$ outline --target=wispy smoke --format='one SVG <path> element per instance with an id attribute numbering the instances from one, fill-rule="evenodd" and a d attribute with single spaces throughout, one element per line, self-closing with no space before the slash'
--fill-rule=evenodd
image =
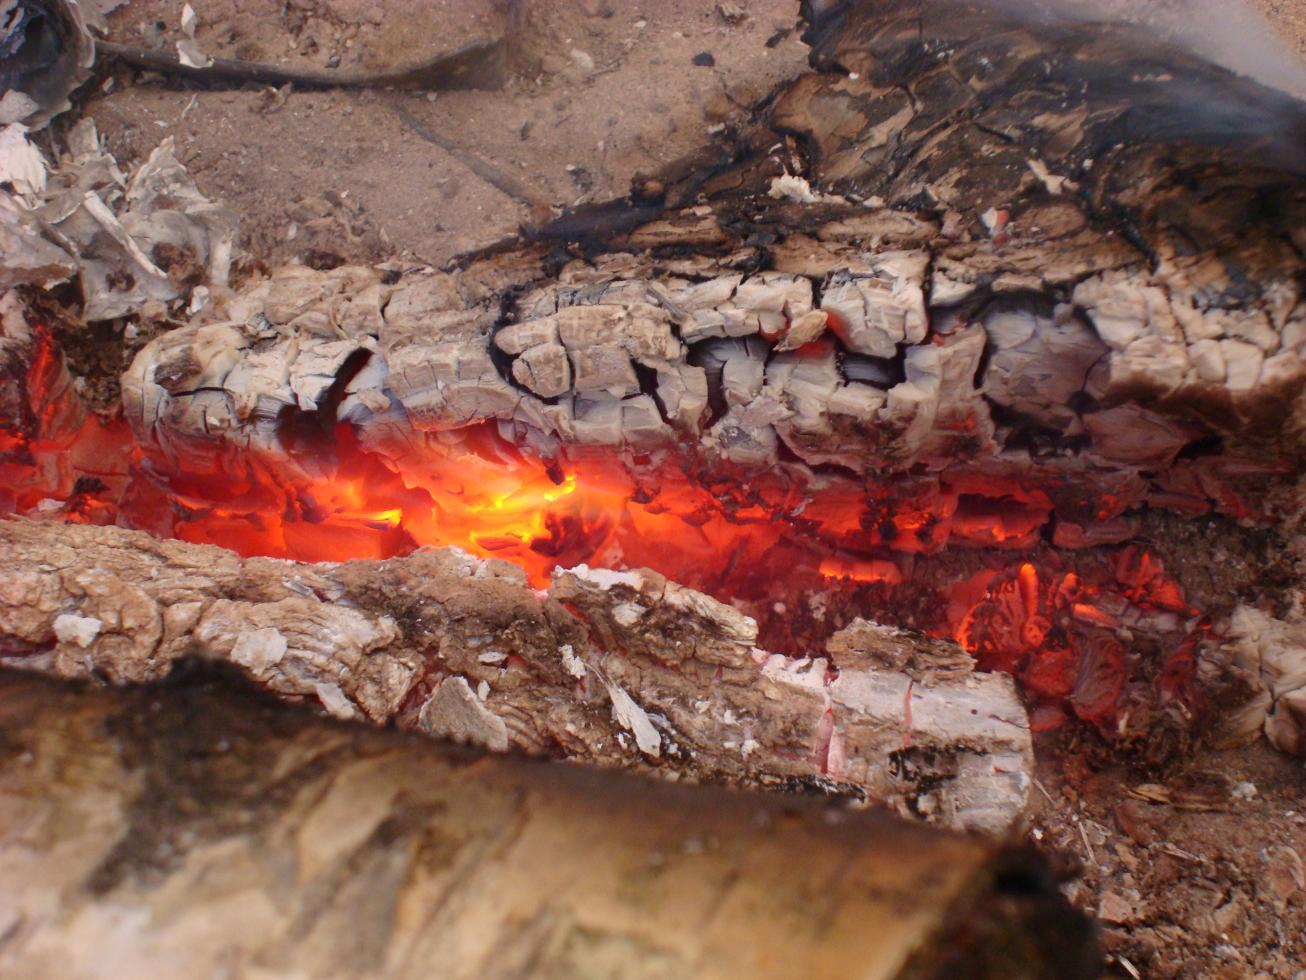
<path id="1" fill-rule="evenodd" d="M 1299 97 L 1306 98 L 1306 61 L 1248 0 L 991 0 L 991 5 L 1007 12 L 1089 20 L 1105 19 L 1139 24 L 1139 28 L 1184 46 L 1218 64 Z"/>
<path id="2" fill-rule="evenodd" d="M 925 0 L 926 5 L 955 3 L 987 7 L 1006 14 L 1033 19 L 1105 20 L 1133 23 L 1154 36 L 1177 43 L 1218 64 L 1306 100 L 1306 57 L 1295 50 L 1249 0 Z M 890 11 L 899 5 L 899 0 L 803 0 L 804 15 L 812 19 L 859 3 L 880 3 Z"/>

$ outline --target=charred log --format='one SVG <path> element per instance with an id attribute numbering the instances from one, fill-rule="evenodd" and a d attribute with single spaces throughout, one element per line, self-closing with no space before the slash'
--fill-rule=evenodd
<path id="1" fill-rule="evenodd" d="M 608 238 L 604 254 L 568 263 L 548 279 L 541 252 L 483 260 L 452 274 L 417 272 L 388 287 L 362 269 L 315 275 L 294 269 L 233 299 L 227 308 L 160 341 L 140 358 L 128 383 L 128 414 L 144 443 L 167 454 L 196 439 L 285 452 L 272 430 L 279 411 L 311 411 L 348 350 L 368 349 L 372 363 L 354 385 L 343 417 L 391 460 L 443 433 L 488 420 L 542 457 L 565 457 L 578 446 L 632 453 L 686 442 L 707 465 L 767 466 L 789 457 L 862 475 L 929 471 L 958 484 L 975 472 L 1051 484 L 1128 476 L 1132 485 L 1112 519 L 1144 502 L 1195 510 L 1233 507 L 1250 467 L 1258 480 L 1299 470 L 1306 323 L 1299 290 L 1303 176 L 1292 133 L 1306 132 L 1302 105 L 1172 47 L 1140 39 L 1123 27 L 1037 23 L 948 3 L 856 4 L 818 39 L 813 72 L 778 92 L 767 118 L 739 149 L 743 164 L 669 187 L 665 216 Z M 1060 514 L 1084 534 L 1080 517 Z"/>

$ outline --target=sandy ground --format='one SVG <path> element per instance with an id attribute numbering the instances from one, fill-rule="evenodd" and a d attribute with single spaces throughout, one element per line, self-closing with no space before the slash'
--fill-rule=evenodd
<path id="1" fill-rule="evenodd" d="M 359 92 L 183 91 L 118 74 L 108 93 L 88 106 L 119 160 L 132 161 L 170 134 L 200 187 L 242 214 L 249 251 L 270 262 L 303 259 L 315 248 L 354 261 L 405 252 L 434 263 L 507 235 L 550 208 L 622 195 L 637 172 L 653 170 L 693 150 L 805 64 L 806 51 L 794 29 L 798 5 L 792 0 L 751 0 L 728 20 L 707 0 L 656 0 L 644 4 L 590 0 L 537 2 L 523 15 L 492 0 L 368 3 L 353 0 L 292 0 L 283 16 L 250 17 L 242 0 L 214 0 L 205 4 L 197 37 L 208 55 L 292 64 L 375 69 L 418 61 L 479 37 L 505 33 L 514 41 L 514 75 L 502 91 L 438 93 Z M 134 0 L 111 15 L 112 36 L 146 46 L 179 37 L 180 1 Z M 483 180 L 467 164 L 422 136 L 425 131 L 456 142 L 459 151 L 523 185 L 516 199 Z"/>
<path id="2" fill-rule="evenodd" d="M 199 43 L 212 55 L 287 64 L 376 69 L 413 62 L 479 37 L 506 36 L 513 42 L 513 75 L 503 91 L 428 94 L 332 91 L 194 90 L 128 71 L 112 73 L 85 107 L 122 163 L 129 166 L 169 135 L 203 191 L 241 213 L 245 247 L 258 261 L 326 264 L 409 255 L 434 263 L 498 239 L 562 206 L 621 195 L 634 177 L 684 155 L 739 119 L 779 81 L 802 70 L 807 52 L 798 40 L 795 0 L 550 0 L 529 5 L 511 0 L 289 0 L 283 3 L 214 0 L 200 5 Z M 1112 976 L 1306 978 L 1306 778 L 1301 765 L 1260 745 L 1249 750 L 1200 753 L 1179 772 L 1147 777 L 1112 767 L 1092 769 L 1077 746 L 1044 744 L 1030 834 L 1063 864 L 1071 899 L 1101 915 Z M 1120 8 L 1143 18 L 1203 7 L 1203 35 L 1257 61 L 1234 0 L 1136 0 Z M 111 37 L 146 46 L 170 46 L 180 35 L 181 0 L 130 0 L 110 16 Z M 1306 0 L 1258 0 L 1287 50 L 1306 56 Z M 506 194 L 476 171 L 500 175 Z"/>

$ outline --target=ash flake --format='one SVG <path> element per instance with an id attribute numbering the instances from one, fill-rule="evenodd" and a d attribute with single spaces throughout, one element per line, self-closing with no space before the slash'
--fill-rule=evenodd
<path id="1" fill-rule="evenodd" d="M 559 648 L 564 668 L 570 675 L 578 679 L 584 679 L 587 673 L 584 662 L 575 652 L 572 644 L 563 644 Z"/>

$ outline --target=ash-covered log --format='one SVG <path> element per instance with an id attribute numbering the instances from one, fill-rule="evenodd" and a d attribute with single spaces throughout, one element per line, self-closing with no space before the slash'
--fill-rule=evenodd
<path id="1" fill-rule="evenodd" d="M 0 720 L 7 750 L 0 756 L 0 788 L 7 814 L 0 836 L 0 971 L 10 976 L 122 975 L 164 977 L 255 975 L 410 977 L 561 976 L 794 977 L 1095 976 L 1100 963 L 1090 925 L 1067 905 L 1039 861 L 990 841 L 938 832 L 808 799 L 673 786 L 617 775 L 490 756 L 339 724 L 287 708 L 225 680 L 186 676 L 167 685 L 114 691 L 80 689 L 0 671 Z"/>
<path id="2" fill-rule="evenodd" d="M 236 294 L 145 348 L 124 382 L 126 417 L 160 467 L 231 469 L 230 453 L 259 452 L 285 466 L 305 428 L 294 420 L 349 424 L 361 444 L 412 483 L 461 444 L 457 434 L 483 422 L 534 458 L 565 460 L 603 449 L 638 473 L 650 452 L 682 451 L 696 468 L 784 466 L 791 484 L 827 467 L 859 479 L 928 474 L 937 484 L 948 526 L 962 496 L 1024 502 L 1027 517 L 995 535 L 1020 542 L 1052 532 L 1068 547 L 1128 539 L 1138 507 L 1272 517 L 1301 470 L 1306 330 L 1299 237 L 1306 209 L 1297 135 L 1306 132 L 1306 109 L 1298 102 L 1122 26 L 1046 23 L 938 0 L 911 4 L 856 3 L 817 32 L 813 72 L 777 92 L 764 116 L 733 150 L 743 161 L 653 181 L 665 213 L 633 230 L 590 228 L 586 257 L 564 262 L 541 246 L 493 256 L 452 272 L 288 269 Z M 919 551 L 919 539 L 869 543 Z M 575 218 L 556 234 L 577 235 Z"/>
<path id="3" fill-rule="evenodd" d="M 243 559 L 224 549 L 154 539 L 122 529 L 12 521 L 0 522 L 0 663 L 63 677 L 137 683 L 161 679 L 183 658 L 214 659 L 234 665 L 270 693 L 318 704 L 337 717 L 367 719 L 498 750 L 509 749 L 718 782 L 817 786 L 844 792 L 946 825 L 1002 833 L 1020 817 L 1031 789 L 1032 754 L 1028 723 L 1010 676 L 974 673 L 972 659 L 953 643 L 859 621 L 830 639 L 829 653 L 797 660 L 759 650 L 756 622 L 721 603 L 646 570 L 614 572 L 578 567 L 557 572 L 547 595 L 529 589 L 523 570 L 504 561 L 484 561 L 453 549 L 429 550 L 384 562 L 307 565 L 272 559 Z"/>

